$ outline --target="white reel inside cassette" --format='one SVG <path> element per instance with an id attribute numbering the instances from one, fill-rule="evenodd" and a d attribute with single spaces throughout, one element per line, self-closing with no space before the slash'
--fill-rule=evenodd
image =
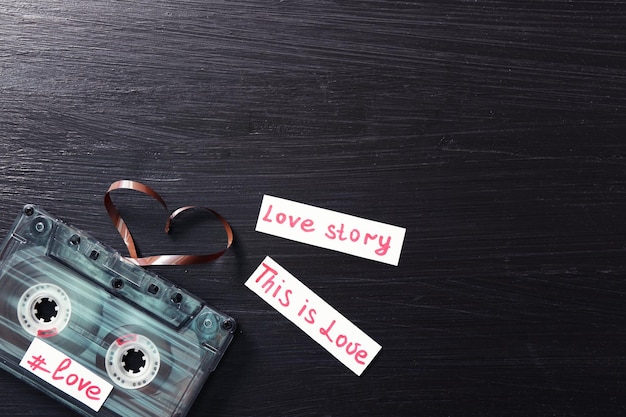
<path id="1" fill-rule="evenodd" d="M 71 316 L 71 302 L 69 297 L 65 291 L 60 287 L 56 285 L 47 283 L 42 283 L 34 286 L 25 291 L 18 301 L 17 310 L 17 315 L 21 325 L 27 332 L 34 336 L 43 337 L 50 337 L 55 335 L 62 331 L 68 324 Z"/>
<path id="2" fill-rule="evenodd" d="M 160 358 L 159 349 L 148 337 L 138 334 L 129 334 L 118 338 L 114 343 L 112 343 L 107 351 L 105 365 L 107 373 L 113 382 L 119 386 L 128 389 L 134 389 L 143 388 L 154 380 L 158 373 L 161 365 Z"/>

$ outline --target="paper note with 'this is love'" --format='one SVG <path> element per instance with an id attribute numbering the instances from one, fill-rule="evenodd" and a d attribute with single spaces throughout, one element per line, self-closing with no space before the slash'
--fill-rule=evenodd
<path id="1" fill-rule="evenodd" d="M 271 257 L 266 257 L 261 264 L 244 284 L 323 347 L 357 375 L 361 375 L 380 350 L 381 346 L 362 331 L 346 318 L 278 264 Z"/>

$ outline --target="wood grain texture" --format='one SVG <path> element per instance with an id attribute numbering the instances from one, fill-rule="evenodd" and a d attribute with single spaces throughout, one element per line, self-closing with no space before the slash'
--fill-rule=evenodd
<path id="1" fill-rule="evenodd" d="M 108 184 L 123 177 L 145 182 L 160 192 L 172 208 L 187 204 L 211 206 L 230 220 L 235 232 L 235 245 L 227 255 L 210 265 L 155 270 L 239 319 L 240 332 L 195 404 L 189 416 L 554 416 L 622 415 L 625 411 L 626 339 L 625 310 L 626 164 L 625 160 L 626 12 L 622 2 L 600 1 L 271 1 L 6 1 L 0 7 L 0 231 L 4 237 L 22 203 L 35 203 L 120 250 L 124 248 L 101 203 Z M 408 228 L 398 268 L 255 233 L 254 227 L 264 193 Z M 362 377 L 357 377 L 242 285 L 268 254 L 383 346 L 381 353 Z M 148 255 L 166 248 L 191 248 L 213 243 L 201 234 L 171 241 L 161 233 L 162 210 L 147 199 L 121 195 L 140 248 Z M 0 373 L 0 415 L 67 416 L 65 408 L 6 374 Z"/>

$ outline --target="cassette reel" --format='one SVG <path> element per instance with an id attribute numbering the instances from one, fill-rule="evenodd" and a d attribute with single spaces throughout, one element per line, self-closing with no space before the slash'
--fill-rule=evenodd
<path id="1" fill-rule="evenodd" d="M 128 262 L 118 253 L 84 233 L 60 221 L 38 207 L 29 205 L 24 207 L 0 249 L 0 366 L 85 416 L 129 417 L 134 416 L 157 416 L 184 417 L 211 371 L 216 367 L 233 337 L 235 326 L 234 319 L 210 307 L 200 299 L 153 273 Z M 99 381 L 110 390 L 104 399 L 104 390 L 92 381 Z M 90 399 L 98 398 L 99 405 L 90 404 Z M 33 353 L 36 346 L 44 350 Z M 55 369 L 54 360 L 59 361 Z"/>

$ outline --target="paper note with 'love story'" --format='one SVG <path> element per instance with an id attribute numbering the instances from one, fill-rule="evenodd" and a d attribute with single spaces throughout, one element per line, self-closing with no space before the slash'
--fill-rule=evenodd
<path id="1" fill-rule="evenodd" d="M 256 226 L 257 231 L 299 242 L 397 266 L 402 248 L 406 229 L 399 227 L 329 210 L 300 203 L 276 197 L 265 195 L 262 202 Z"/>

